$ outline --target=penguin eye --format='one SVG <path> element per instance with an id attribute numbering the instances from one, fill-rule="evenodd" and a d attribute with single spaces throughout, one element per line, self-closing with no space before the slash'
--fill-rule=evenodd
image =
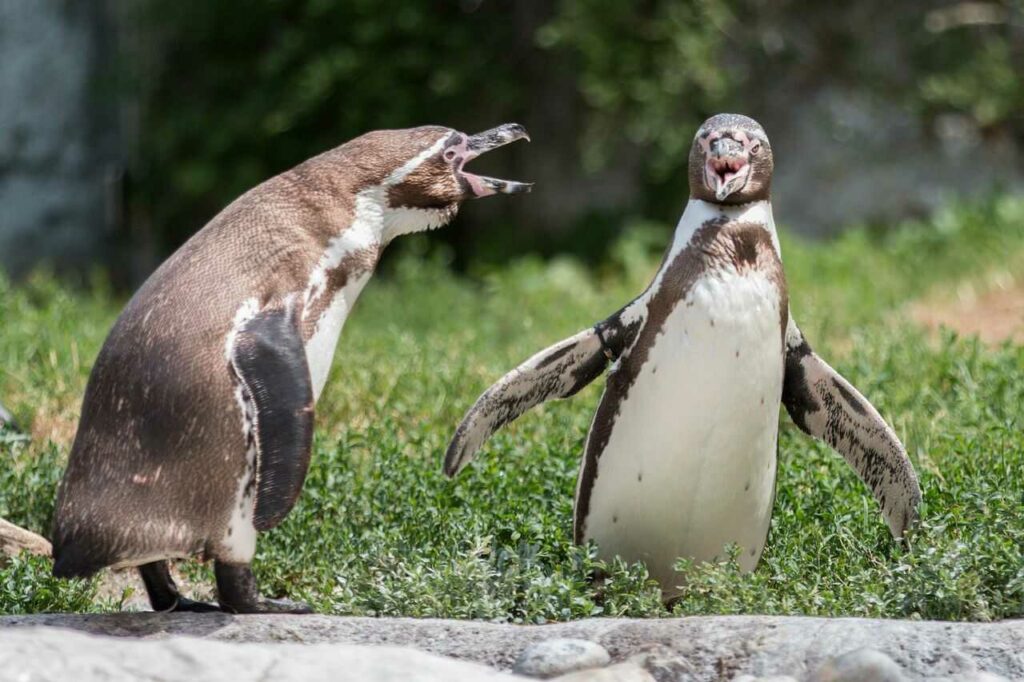
<path id="1" fill-rule="evenodd" d="M 759 153 L 761 149 L 761 145 L 760 142 L 756 142 L 752 145 L 751 150 L 750 149 L 751 154 L 755 155 Z"/>
<path id="2" fill-rule="evenodd" d="M 449 162 L 453 160 L 456 155 L 456 151 L 453 149 L 449 149 L 444 152 L 444 159 Z"/>

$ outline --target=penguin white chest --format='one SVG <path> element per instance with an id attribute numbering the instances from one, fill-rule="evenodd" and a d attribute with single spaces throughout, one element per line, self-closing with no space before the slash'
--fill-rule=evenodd
<path id="1" fill-rule="evenodd" d="M 318 399 L 326 383 L 340 335 L 346 320 L 355 302 L 372 273 L 364 272 L 336 291 L 330 303 L 317 321 L 314 333 L 305 346 L 306 355 L 311 377 L 314 396 L 314 401 Z"/>
<path id="2" fill-rule="evenodd" d="M 370 188 L 359 193 L 356 197 L 355 217 L 351 225 L 331 240 L 311 274 L 303 297 L 304 319 L 316 310 L 314 331 L 305 346 L 315 401 L 319 398 L 327 379 L 342 328 L 364 286 L 371 276 L 382 245 L 381 236 L 384 219 L 384 211 L 376 192 L 380 188 Z M 333 290 L 327 285 L 332 273 L 338 271 L 345 272 L 344 285 Z M 330 297 L 328 305 L 321 309 L 311 305 L 324 297 Z"/>
<path id="3" fill-rule="evenodd" d="M 740 566 L 752 571 L 764 546 L 774 499 L 778 419 L 784 370 L 779 289 L 776 283 L 760 271 L 725 268 L 706 273 L 696 281 L 685 298 L 671 310 L 620 410 L 598 464 L 585 525 L 585 538 L 596 540 L 602 558 L 620 556 L 628 562 L 643 561 L 669 597 L 679 581 L 672 567 L 680 556 L 702 561 L 721 556 L 724 546 L 733 542 L 741 547 Z"/>

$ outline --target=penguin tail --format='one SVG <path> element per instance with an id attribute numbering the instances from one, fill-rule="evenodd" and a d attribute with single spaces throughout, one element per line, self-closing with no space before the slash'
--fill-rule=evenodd
<path id="1" fill-rule="evenodd" d="M 53 576 L 59 578 L 89 578 L 106 566 L 106 562 L 94 560 L 77 552 L 62 551 L 58 554 L 55 550 L 55 559 L 52 571 Z"/>
<path id="2" fill-rule="evenodd" d="M 63 533 L 58 525 L 53 538 L 53 554 L 54 562 L 52 570 L 53 576 L 59 578 L 88 578 L 112 563 L 107 556 L 100 556 L 101 553 L 96 551 L 98 543 L 90 542 L 88 538 Z"/>

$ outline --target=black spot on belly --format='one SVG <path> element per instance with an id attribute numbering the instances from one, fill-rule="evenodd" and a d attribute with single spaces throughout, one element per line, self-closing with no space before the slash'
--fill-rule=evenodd
<path id="1" fill-rule="evenodd" d="M 755 556 L 756 550 L 752 548 L 750 551 L 750 555 L 751 557 Z"/>
<path id="2" fill-rule="evenodd" d="M 643 478 L 643 476 L 642 472 L 638 472 L 637 476 L 637 480 L 638 482 L 642 482 Z"/>
<path id="3" fill-rule="evenodd" d="M 745 483 L 744 491 L 749 491 L 751 484 L 749 480 Z"/>
<path id="4" fill-rule="evenodd" d="M 615 524 L 617 523 L 618 519 L 617 515 L 613 515 L 612 519 L 612 523 Z"/>
<path id="5" fill-rule="evenodd" d="M 715 325 L 714 321 L 715 320 L 711 319 L 709 321 L 711 327 L 714 327 Z"/>
<path id="6" fill-rule="evenodd" d="M 227 530 L 227 536 L 230 537 L 232 536 L 233 532 L 233 527 L 231 527 L 229 526 Z"/>
<path id="7" fill-rule="evenodd" d="M 735 357 L 738 358 L 739 358 L 740 354 L 740 352 L 741 351 L 737 350 L 735 352 Z"/>

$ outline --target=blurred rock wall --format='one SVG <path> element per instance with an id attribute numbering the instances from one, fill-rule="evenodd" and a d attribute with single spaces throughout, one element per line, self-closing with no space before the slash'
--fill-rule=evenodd
<path id="1" fill-rule="evenodd" d="M 116 219 L 111 200 L 116 183 L 117 167 L 116 109 L 111 97 L 104 98 L 100 67 L 108 57 L 111 38 L 104 20 L 105 8 L 97 0 L 0 0 L 0 265 L 16 276 L 42 260 L 58 269 L 87 266 L 97 260 Z"/>
<path id="2" fill-rule="evenodd" d="M 923 117 L 898 96 L 914 87 L 918 78 L 904 25 L 857 16 L 870 9 L 848 8 L 837 21 L 872 26 L 870 38 L 837 50 L 827 29 L 837 22 L 833 7 L 776 16 L 765 10 L 753 35 L 774 36 L 773 51 L 790 50 L 786 59 L 735 50 L 733 68 L 747 74 L 730 108 L 759 118 L 771 137 L 777 165 L 773 190 L 778 223 L 804 234 L 828 235 L 854 223 L 887 221 L 926 214 L 950 198 L 1024 189 L 1024 152 L 1019 141 L 997 128 L 981 131 L 970 117 L 957 114 Z M 127 284 L 141 280 L 162 256 L 141 218 L 125 221 L 124 168 L 137 168 L 138 160 L 130 162 L 139 114 L 116 82 L 118 32 L 130 43 L 131 23 L 114 17 L 117 0 L 0 0 L 0 267 L 17 276 L 42 262 L 62 271 L 100 264 L 114 270 L 114 280 Z M 582 172 L 577 138 L 587 113 L 572 68 L 531 47 L 532 37 L 548 15 L 529 3 L 519 3 L 511 14 L 523 37 L 520 64 L 532 92 L 523 117 L 537 143 L 504 153 L 509 174 L 539 183 L 530 201 L 485 202 L 468 210 L 445 234 L 452 242 L 465 248 L 492 221 L 504 219 L 539 237 L 530 242 L 580 249 L 572 231 L 596 216 L 638 215 L 668 223 L 685 200 L 686 186 L 665 188 L 658 206 L 645 205 L 644 150 L 623 141 L 614 163 L 594 174 Z M 488 111 L 487 121 L 505 120 L 505 111 Z M 862 71 L 842 74 L 842 65 L 861 65 Z M 620 229 L 618 217 L 606 233 Z M 210 217 L 204 208 L 196 225 Z"/>

